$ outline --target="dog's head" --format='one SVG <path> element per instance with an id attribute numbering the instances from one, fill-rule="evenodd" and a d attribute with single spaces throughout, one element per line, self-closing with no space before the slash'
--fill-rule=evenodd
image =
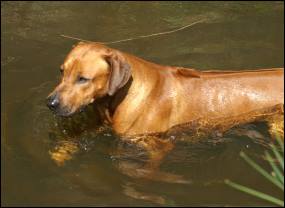
<path id="1" fill-rule="evenodd" d="M 122 53 L 118 51 L 99 44 L 87 43 L 80 42 L 79 44 L 75 46 L 67 56 L 64 62 L 61 66 L 61 71 L 62 75 L 61 82 L 47 98 L 47 106 L 58 115 L 65 116 L 69 116 L 91 103 L 97 98 L 106 96 L 107 95 L 112 96 L 130 80 L 131 73 L 130 66 Z"/>

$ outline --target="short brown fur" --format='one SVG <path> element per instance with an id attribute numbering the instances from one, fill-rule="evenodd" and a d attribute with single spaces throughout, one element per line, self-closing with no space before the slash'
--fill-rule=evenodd
<path id="1" fill-rule="evenodd" d="M 102 113 L 113 128 L 115 132 L 127 140 L 130 136 L 162 132 L 186 123 L 190 124 L 194 121 L 207 124 L 207 128 L 219 123 L 223 132 L 234 125 L 259 120 L 266 120 L 266 115 L 259 116 L 260 112 L 268 112 L 264 109 L 275 109 L 274 106 L 284 107 L 284 68 L 278 68 L 261 70 L 239 71 L 199 71 L 182 67 L 162 66 L 100 44 L 84 43 L 79 43 L 67 56 L 62 66 L 63 74 L 61 82 L 50 95 L 58 94 L 60 104 L 58 112 L 65 108 L 65 115 L 71 115 L 83 106 L 87 105 L 98 98 L 107 97 L 108 102 L 102 105 Z M 168 140 L 151 139 L 143 140 L 133 137 L 131 140 L 143 145 L 150 153 L 152 161 L 159 161 L 174 145 Z M 80 76 L 88 78 L 88 82 L 82 83 L 77 82 Z M 277 110 L 276 113 L 283 115 L 283 111 Z M 121 93 L 119 100 L 115 96 Z M 272 112 L 267 115 L 272 116 Z"/>

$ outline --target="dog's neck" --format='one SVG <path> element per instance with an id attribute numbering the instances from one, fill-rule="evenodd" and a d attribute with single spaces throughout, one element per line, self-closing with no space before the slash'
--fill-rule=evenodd
<path id="1" fill-rule="evenodd" d="M 128 93 L 128 91 L 133 81 L 133 79 L 131 76 L 130 78 L 126 84 L 120 89 L 116 92 L 114 96 L 109 96 L 110 101 L 109 104 L 109 110 L 112 116 L 114 112 L 118 106 L 124 99 Z"/>
<path id="2" fill-rule="evenodd" d="M 100 112 L 101 118 L 103 122 L 112 123 L 112 118 L 115 111 L 118 106 L 124 99 L 128 93 L 128 91 L 133 81 L 132 76 L 125 85 L 121 88 L 112 96 L 106 96 L 98 99 L 94 104 Z"/>

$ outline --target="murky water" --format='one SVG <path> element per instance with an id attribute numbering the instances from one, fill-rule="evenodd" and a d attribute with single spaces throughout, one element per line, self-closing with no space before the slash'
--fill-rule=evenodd
<path id="1" fill-rule="evenodd" d="M 94 41 L 112 41 L 175 29 L 204 18 L 204 22 L 175 33 L 110 45 L 111 46 L 154 62 L 163 64 L 194 67 L 200 69 L 246 69 L 280 67 L 284 66 L 284 4 L 280 2 L 262 2 L 258 3 L 234 2 L 223 3 L 217 2 L 152 2 L 148 3 L 138 2 L 9 2 L 1 3 L 1 151 L 1 184 L 2 205 L 62 205 L 71 206 L 80 205 L 85 206 L 100 205 L 141 206 L 156 205 L 160 199 L 165 199 L 165 205 L 223 205 L 269 205 L 263 201 L 239 192 L 225 185 L 223 180 L 228 178 L 234 181 L 282 198 L 282 193 L 254 171 L 239 156 L 239 152 L 243 150 L 265 168 L 270 168 L 262 158 L 262 154 L 268 147 L 269 138 L 266 126 L 262 123 L 247 125 L 231 131 L 218 139 L 209 137 L 206 141 L 195 143 L 180 143 L 166 158 L 160 167 L 164 171 L 180 175 L 192 182 L 188 184 L 176 184 L 129 177 L 121 173 L 117 167 L 118 159 L 114 154 L 118 147 L 118 140 L 110 129 L 94 127 L 95 120 L 92 116 L 92 111 L 71 119 L 63 120 L 52 115 L 45 105 L 45 98 L 58 82 L 60 65 L 73 44 L 78 42 L 59 36 L 63 34 Z M 65 162 L 59 165 L 50 157 L 55 152 L 65 152 Z M 148 196 L 148 200 L 140 199 L 140 192 Z M 132 160 L 131 156 L 124 160 Z"/>

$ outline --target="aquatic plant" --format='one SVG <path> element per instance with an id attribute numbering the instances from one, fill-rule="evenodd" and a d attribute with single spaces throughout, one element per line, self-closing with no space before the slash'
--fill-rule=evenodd
<path id="1" fill-rule="evenodd" d="M 251 159 L 243 152 L 240 153 L 240 156 L 252 167 L 259 173 L 265 177 L 268 180 L 275 185 L 284 192 L 284 140 L 281 139 L 280 136 L 276 135 L 276 139 L 278 143 L 278 145 L 270 144 L 271 149 L 272 153 L 271 154 L 267 151 L 265 151 L 265 157 L 266 159 L 269 163 L 272 169 L 271 173 L 268 172 L 261 167 L 255 162 Z M 246 193 L 262 199 L 270 202 L 276 205 L 283 206 L 284 208 L 284 200 L 285 199 L 281 200 L 275 197 L 250 188 L 233 182 L 226 178 L 225 183 L 228 185 L 238 190 L 242 191 Z M 273 153 L 274 156 L 270 155 Z"/>

